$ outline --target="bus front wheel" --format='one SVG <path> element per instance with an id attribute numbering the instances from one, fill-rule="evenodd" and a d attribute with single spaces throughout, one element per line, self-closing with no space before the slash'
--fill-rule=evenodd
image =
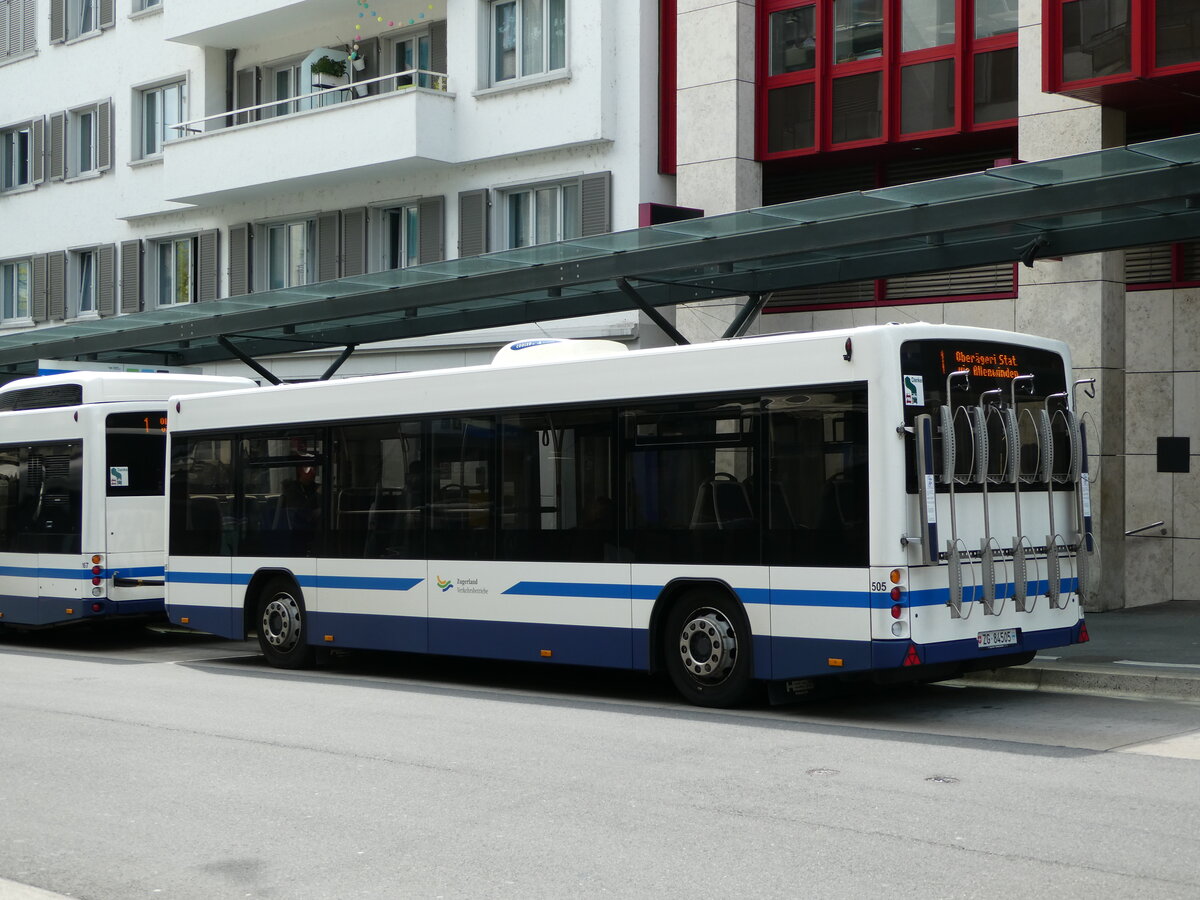
<path id="1" fill-rule="evenodd" d="M 676 689 L 691 703 L 708 707 L 733 707 L 744 701 L 749 693 L 752 667 L 749 626 L 739 604 L 726 593 L 715 588 L 703 588 L 690 591 L 673 606 L 667 615 L 663 633 L 665 666 Z"/>
<path id="2" fill-rule="evenodd" d="M 268 582 L 259 596 L 258 613 L 258 641 L 263 654 L 271 665 L 282 668 L 305 668 L 311 666 L 315 657 L 315 650 L 307 641 L 307 615 L 303 599 L 296 585 L 288 578 L 275 578 Z"/>

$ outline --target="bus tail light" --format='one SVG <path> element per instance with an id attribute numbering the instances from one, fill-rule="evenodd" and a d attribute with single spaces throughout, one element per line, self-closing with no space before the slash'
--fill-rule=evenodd
<path id="1" fill-rule="evenodd" d="M 902 663 L 904 667 L 919 665 L 921 664 L 921 660 L 918 654 L 915 644 L 910 644 Z"/>
<path id="2" fill-rule="evenodd" d="M 93 613 L 100 613 L 103 609 L 103 604 L 99 602 L 94 602 L 91 608 Z"/>

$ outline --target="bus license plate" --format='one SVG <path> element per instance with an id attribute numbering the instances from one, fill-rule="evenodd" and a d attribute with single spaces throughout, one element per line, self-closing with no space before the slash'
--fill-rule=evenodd
<path id="1" fill-rule="evenodd" d="M 984 649 L 1017 645 L 1017 630 L 1013 628 L 979 632 L 977 636 L 979 649 Z"/>

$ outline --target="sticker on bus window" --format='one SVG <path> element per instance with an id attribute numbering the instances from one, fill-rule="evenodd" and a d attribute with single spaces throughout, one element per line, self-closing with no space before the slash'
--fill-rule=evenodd
<path id="1" fill-rule="evenodd" d="M 112 466 L 109 470 L 109 487 L 127 487 L 130 485 L 129 476 L 129 468 L 126 466 Z"/>
<path id="2" fill-rule="evenodd" d="M 917 375 L 903 375 L 904 404 L 908 406 L 924 407 L 925 403 L 923 381 L 923 376 Z"/>

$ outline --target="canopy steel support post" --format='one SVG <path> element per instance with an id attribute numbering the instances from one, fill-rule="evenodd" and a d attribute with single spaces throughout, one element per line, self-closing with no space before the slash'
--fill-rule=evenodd
<path id="1" fill-rule="evenodd" d="M 281 380 L 260 364 L 244 353 L 223 335 L 218 335 L 217 340 L 224 349 L 259 374 L 273 385 L 281 385 Z"/>
<path id="2" fill-rule="evenodd" d="M 351 355 L 356 350 L 357 344 L 347 344 L 339 356 L 327 369 L 319 378 L 320 382 L 329 380 Z"/>
<path id="3" fill-rule="evenodd" d="M 722 336 L 723 339 L 741 338 L 749 327 L 754 317 L 764 306 L 770 295 L 769 292 L 749 293 L 747 301 Z"/>
<path id="4" fill-rule="evenodd" d="M 690 343 L 683 335 L 652 306 L 630 285 L 625 277 L 617 277 L 615 282 L 619 289 L 629 297 L 639 309 L 643 312 L 678 345 L 686 345 Z"/>

